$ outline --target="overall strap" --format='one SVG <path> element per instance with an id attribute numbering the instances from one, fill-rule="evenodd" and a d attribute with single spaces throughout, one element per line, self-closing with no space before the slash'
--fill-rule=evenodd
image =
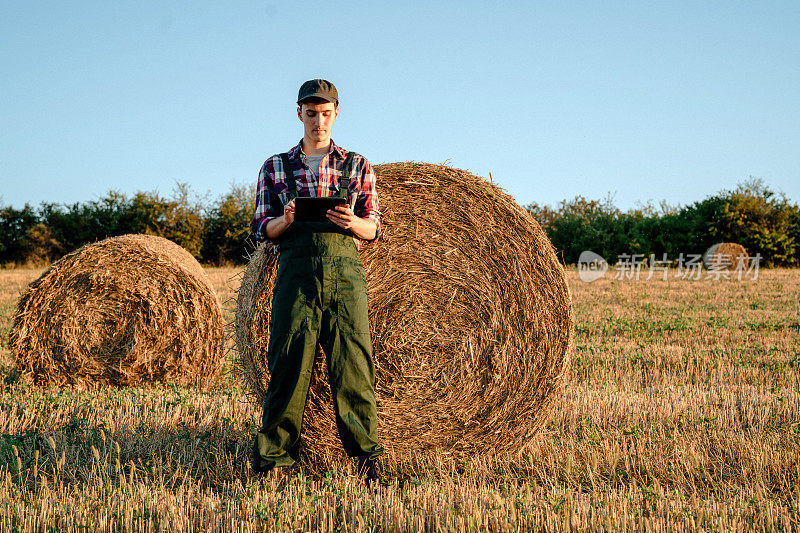
<path id="1" fill-rule="evenodd" d="M 349 199 L 349 191 L 350 175 L 352 171 L 354 152 L 350 151 L 346 157 L 341 177 L 339 183 L 339 188 L 338 197 L 347 198 Z"/>
<path id="2" fill-rule="evenodd" d="M 287 203 L 297 197 L 297 186 L 294 173 L 288 153 L 281 153 L 280 155 L 284 172 L 286 177 L 287 191 L 287 197 L 288 195 Z"/>

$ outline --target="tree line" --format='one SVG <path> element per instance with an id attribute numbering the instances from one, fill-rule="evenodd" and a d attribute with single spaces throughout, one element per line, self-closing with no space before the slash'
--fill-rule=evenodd
<path id="1" fill-rule="evenodd" d="M 19 210 L 9 206 L 0 206 L 0 264 L 11 265 L 37 264 L 50 262 L 88 243 L 110 237 L 133 233 L 161 236 L 176 242 L 202 262 L 217 265 L 245 263 L 254 246 L 249 237 L 249 223 L 253 215 L 255 200 L 255 187 L 232 184 L 228 192 L 211 201 L 193 192 L 187 183 L 178 183 L 168 197 L 155 192 L 137 192 L 132 197 L 112 190 L 98 200 L 67 204 L 43 203 L 37 209 L 27 204 Z"/>
<path id="2" fill-rule="evenodd" d="M 533 202 L 526 209 L 543 227 L 563 262 L 574 265 L 582 251 L 589 250 L 599 254 L 613 265 L 622 254 L 640 254 L 648 259 L 652 253 L 658 261 L 666 254 L 668 260 L 677 260 L 680 254 L 701 254 L 711 245 L 721 242 L 735 242 L 743 245 L 751 257 L 760 254 L 762 266 L 798 266 L 800 262 L 800 208 L 788 200 L 785 195 L 774 192 L 760 179 L 751 177 L 730 190 L 725 190 L 686 206 L 670 206 L 663 202 L 657 207 L 649 204 L 623 212 L 614 206 L 612 199 L 590 200 L 580 197 L 560 202 L 557 207 L 541 206 Z"/>
<path id="3" fill-rule="evenodd" d="M 699 254 L 716 242 L 738 242 L 753 256 L 759 252 L 764 266 L 800 266 L 800 209 L 783 195 L 773 192 L 762 180 L 751 178 L 730 189 L 683 207 L 661 204 L 657 207 L 649 204 L 623 212 L 615 207 L 612 199 L 592 200 L 581 197 L 563 201 L 554 207 L 530 204 L 525 208 L 542 226 L 563 262 L 574 265 L 583 250 L 592 250 L 613 264 L 621 254 L 639 254 L 674 260 L 681 254 Z M 211 200 L 194 193 L 188 184 L 179 183 L 168 197 L 155 192 L 139 192 L 130 196 L 112 190 L 100 199 L 72 204 L 43 203 L 37 209 L 27 204 L 21 209 L 0 205 L 0 265 L 45 264 L 88 243 L 109 237 L 132 233 L 158 235 L 177 242 L 203 263 L 218 265 L 245 263 L 253 245 L 248 227 L 254 210 L 255 186 L 231 185 L 229 192 Z"/>

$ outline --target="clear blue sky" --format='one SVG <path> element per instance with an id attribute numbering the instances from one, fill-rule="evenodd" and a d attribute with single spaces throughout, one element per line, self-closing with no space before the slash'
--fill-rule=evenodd
<path id="1" fill-rule="evenodd" d="M 610 192 L 623 210 L 649 200 L 686 205 L 754 175 L 800 202 L 800 2 L 677 2 L 290 2 L 146 2 L 1 2 L 0 10 L 0 204 L 83 201 L 97 198 L 109 190 L 170 192 L 176 181 L 188 181 L 197 192 L 219 195 L 235 183 L 254 182 L 265 157 L 294 146 L 303 134 L 294 103 L 299 85 L 309 78 L 324 77 L 337 85 L 342 103 L 332 139 L 377 163 L 411 160 L 447 164 L 493 178 L 521 203 L 553 204 L 579 194 L 600 199 Z"/>

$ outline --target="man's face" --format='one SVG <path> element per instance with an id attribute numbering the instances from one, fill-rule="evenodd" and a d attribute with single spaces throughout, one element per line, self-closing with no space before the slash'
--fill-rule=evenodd
<path id="1" fill-rule="evenodd" d="M 298 115 L 300 119 L 304 124 L 305 136 L 315 142 L 322 143 L 327 143 L 330 139 L 332 126 L 338 115 L 338 110 L 334 103 L 328 102 L 323 103 L 303 103 L 298 109 Z"/>

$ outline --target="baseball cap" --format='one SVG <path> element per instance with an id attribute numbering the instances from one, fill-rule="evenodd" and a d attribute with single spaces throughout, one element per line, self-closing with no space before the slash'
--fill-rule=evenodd
<path id="1" fill-rule="evenodd" d="M 334 85 L 329 81 L 322 79 L 315 79 L 304 82 L 299 90 L 297 104 L 300 105 L 302 101 L 313 97 L 320 98 L 338 105 L 338 92 Z"/>

